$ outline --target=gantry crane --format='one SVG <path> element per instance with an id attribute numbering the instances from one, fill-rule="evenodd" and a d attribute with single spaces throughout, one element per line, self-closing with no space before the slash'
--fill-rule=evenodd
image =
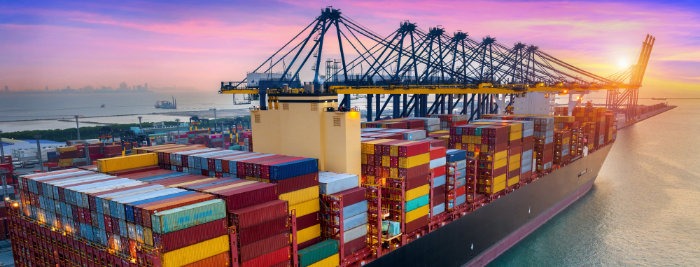
<path id="1" fill-rule="evenodd" d="M 250 73 L 259 74 L 256 81 L 248 78 L 238 81 L 221 82 L 220 94 L 248 94 L 259 95 L 259 109 L 268 109 L 268 98 L 289 94 L 344 95 L 338 106 L 343 109 L 351 109 L 351 95 L 366 95 L 367 121 L 380 119 L 391 103 L 392 117 L 425 116 L 432 114 L 451 114 L 457 112 L 470 115 L 470 119 L 476 119 L 485 114 L 498 112 L 497 100 L 510 99 L 530 92 L 569 93 L 581 93 L 599 90 L 609 90 L 608 106 L 619 110 L 624 102 L 628 111 L 633 109 L 653 44 L 653 37 L 648 36 L 636 67 L 611 77 L 603 77 L 576 67 L 540 50 L 537 46 L 517 43 L 510 48 L 498 43 L 496 38 L 488 36 L 479 40 L 472 39 L 466 32 L 457 31 L 450 35 L 442 26 L 430 27 L 426 32 L 410 21 L 401 22 L 397 30 L 384 37 L 343 15 L 339 10 L 328 6 L 307 26 Z M 323 56 L 341 58 L 326 60 L 325 76 L 321 73 Z M 310 77 L 311 82 L 302 82 L 301 76 Z"/>

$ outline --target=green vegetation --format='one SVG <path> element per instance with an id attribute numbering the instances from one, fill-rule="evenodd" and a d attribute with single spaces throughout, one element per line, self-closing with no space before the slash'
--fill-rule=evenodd
<path id="1" fill-rule="evenodd" d="M 49 140 L 59 142 L 64 142 L 68 140 L 73 140 L 77 139 L 77 135 L 75 127 L 68 129 L 40 130 L 24 131 L 7 133 L 3 133 L 2 137 L 6 138 L 21 139 L 35 139 L 35 135 L 40 135 L 42 140 Z M 128 130 L 132 127 L 138 127 L 138 123 L 134 124 L 117 124 L 106 126 L 98 126 L 80 127 L 80 134 L 82 139 L 95 139 L 99 137 L 102 130 L 106 127 L 111 128 L 112 133 L 115 137 L 119 137 L 119 132 Z M 151 127 L 153 123 L 142 123 L 142 127 Z M 175 122 L 172 123 L 174 126 Z"/>

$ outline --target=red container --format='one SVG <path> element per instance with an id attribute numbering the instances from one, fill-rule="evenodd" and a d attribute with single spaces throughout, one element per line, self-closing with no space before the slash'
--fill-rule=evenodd
<path id="1" fill-rule="evenodd" d="M 332 195 L 339 197 L 343 199 L 343 205 L 345 206 L 349 206 L 351 205 L 362 201 L 365 200 L 365 195 L 366 189 L 363 187 L 356 187 L 354 188 L 348 189 L 334 194 Z M 300 228 L 298 229 L 302 229 L 304 228 Z"/>
<path id="2" fill-rule="evenodd" d="M 433 204 L 433 207 L 446 202 L 446 187 L 447 186 L 443 185 L 435 188 L 432 188 L 432 193 L 431 200 Z"/>
<path id="3" fill-rule="evenodd" d="M 297 218 L 297 229 L 304 229 L 321 223 L 320 220 L 319 212 L 314 212 Z"/>
<path id="4" fill-rule="evenodd" d="M 119 176 L 120 177 L 134 179 L 138 179 L 155 176 L 158 175 L 162 175 L 172 173 L 175 171 L 160 169 L 157 167 L 148 167 L 145 169 L 136 169 L 120 172 L 122 173 L 114 174 Z"/>
<path id="5" fill-rule="evenodd" d="M 466 193 L 466 186 L 462 186 L 457 188 L 456 187 L 455 194 L 458 196 L 465 195 Z"/>
<path id="6" fill-rule="evenodd" d="M 343 245 L 344 246 L 343 251 L 344 249 L 344 256 L 348 256 L 353 253 L 366 247 L 367 247 L 366 240 L 364 236 L 348 242 Z"/>
<path id="7" fill-rule="evenodd" d="M 275 200 L 277 200 L 278 196 L 275 185 L 266 183 L 257 183 L 247 186 L 243 186 L 216 192 L 214 193 L 226 201 L 226 206 L 229 211 L 233 211 L 252 206 L 257 204 Z"/>
<path id="8" fill-rule="evenodd" d="M 241 267 L 246 267 L 250 266 L 252 267 L 265 266 L 269 266 L 290 260 L 291 254 L 291 248 L 285 247 L 273 252 L 258 257 L 248 261 L 242 262 Z"/>
<path id="9" fill-rule="evenodd" d="M 438 159 L 444 157 L 446 157 L 446 148 L 444 147 L 431 147 L 430 150 L 430 158 L 431 160 Z"/>
<path id="10" fill-rule="evenodd" d="M 254 242 L 263 238 L 268 237 L 287 232 L 289 232 L 289 227 L 287 221 L 287 216 L 281 217 L 245 228 L 237 228 L 238 232 L 237 233 L 238 235 L 239 245 L 246 245 Z"/>
<path id="11" fill-rule="evenodd" d="M 414 178 L 417 176 L 421 176 L 430 175 L 430 165 L 428 164 L 425 164 L 421 165 L 406 169 L 407 168 L 399 168 L 398 171 L 398 176 L 400 177 L 394 177 L 396 178 L 400 178 L 409 179 Z"/>
<path id="12" fill-rule="evenodd" d="M 233 220 L 239 228 L 244 228 L 248 227 L 278 218 L 287 216 L 288 206 L 286 201 L 280 200 L 274 200 L 260 204 L 232 211 Z"/>
<path id="13" fill-rule="evenodd" d="M 444 175 L 446 175 L 446 166 L 441 166 L 431 169 L 431 177 L 435 178 Z"/>
<path id="14" fill-rule="evenodd" d="M 298 176 L 289 179 L 277 180 L 276 182 L 278 194 L 282 194 L 310 187 L 319 185 L 318 176 L 318 172 L 314 172 L 314 173 Z"/>
<path id="15" fill-rule="evenodd" d="M 430 178 L 430 174 L 428 173 L 423 173 L 425 174 L 415 176 L 411 178 L 406 178 L 405 181 L 406 190 L 408 190 L 416 188 L 424 185 L 429 183 Z"/>
<path id="16" fill-rule="evenodd" d="M 240 246 L 240 252 L 239 256 L 241 261 L 245 262 L 268 253 L 273 252 L 282 248 L 289 248 L 290 237 L 289 233 L 283 233 L 274 236 L 262 239 L 244 246 Z"/>
<path id="17" fill-rule="evenodd" d="M 221 219 L 183 229 L 178 231 L 162 234 L 153 233 L 154 247 L 158 248 L 162 248 L 162 252 L 167 252 L 218 237 L 227 234 L 227 223 L 226 219 Z"/>
<path id="18" fill-rule="evenodd" d="M 409 222 L 405 224 L 405 233 L 412 233 L 419 229 L 428 225 L 429 221 L 429 217 L 427 215 L 410 222 Z"/>
<path id="19" fill-rule="evenodd" d="M 408 157 L 422 154 L 427 153 L 429 153 L 430 147 L 430 142 L 428 141 L 412 141 L 411 143 L 399 145 L 398 150 L 398 155 L 402 157 Z"/>
<path id="20" fill-rule="evenodd" d="M 196 262 L 185 265 L 182 267 L 201 267 L 224 266 L 228 266 L 230 263 L 230 251 L 229 253 L 228 251 L 208 258 L 206 258 Z"/>

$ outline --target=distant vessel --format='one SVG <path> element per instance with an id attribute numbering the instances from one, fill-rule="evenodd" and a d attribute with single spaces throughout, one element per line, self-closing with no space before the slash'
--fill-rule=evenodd
<path id="1" fill-rule="evenodd" d="M 172 102 L 170 101 L 165 100 L 157 101 L 155 104 L 155 108 L 164 109 L 177 109 L 176 100 L 173 96 L 172 98 Z"/>
<path id="2" fill-rule="evenodd" d="M 667 100 L 667 98 L 662 98 L 652 97 L 651 100 Z"/>
<path id="3" fill-rule="evenodd" d="M 105 108 L 106 105 L 105 104 L 101 104 L 100 108 Z"/>

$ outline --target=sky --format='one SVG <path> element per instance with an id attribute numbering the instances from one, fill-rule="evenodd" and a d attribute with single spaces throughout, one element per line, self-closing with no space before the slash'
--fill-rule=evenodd
<path id="1" fill-rule="evenodd" d="M 153 88 L 176 87 L 180 89 L 217 93 L 220 81 L 240 80 L 318 16 L 322 8 L 329 6 L 340 9 L 343 14 L 382 36 L 386 36 L 398 28 L 400 21 L 410 20 L 423 29 L 440 25 L 449 33 L 459 30 L 467 32 L 475 41 L 490 35 L 506 46 L 519 42 L 536 45 L 541 50 L 573 65 L 603 76 L 615 73 L 636 61 L 646 34 L 653 34 L 656 39 L 640 96 L 700 97 L 700 4 L 695 1 L 533 1 L 521 0 L 499 1 L 407 1 L 389 0 L 367 1 L 296 1 L 288 0 L 266 1 L 21 1 L 0 0 L 0 88 L 9 87 L 11 91 L 49 88 L 118 86 L 122 81 L 132 85 L 147 83 Z"/>

